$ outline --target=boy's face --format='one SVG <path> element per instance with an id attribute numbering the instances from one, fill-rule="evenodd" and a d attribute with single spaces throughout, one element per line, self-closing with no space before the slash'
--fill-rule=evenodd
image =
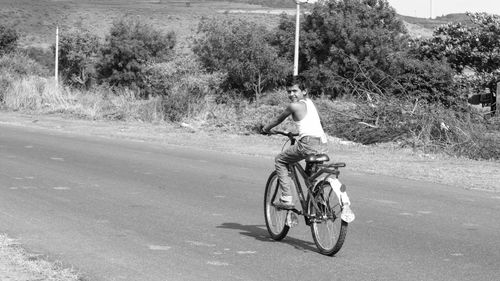
<path id="1" fill-rule="evenodd" d="M 293 85 L 287 88 L 287 92 L 289 96 L 289 98 L 292 102 L 296 102 L 304 98 L 304 97 L 306 93 L 300 89 L 298 85 Z"/>

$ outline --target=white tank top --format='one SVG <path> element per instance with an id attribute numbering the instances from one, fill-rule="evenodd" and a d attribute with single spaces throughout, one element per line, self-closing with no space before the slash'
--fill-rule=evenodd
<path id="1" fill-rule="evenodd" d="M 307 98 L 299 101 L 305 103 L 307 112 L 303 119 L 299 121 L 295 121 L 298 127 L 299 135 L 299 139 L 305 136 L 309 136 L 321 138 L 323 142 L 326 142 L 326 137 L 320 122 L 320 119 L 316 108 L 311 99 Z"/>

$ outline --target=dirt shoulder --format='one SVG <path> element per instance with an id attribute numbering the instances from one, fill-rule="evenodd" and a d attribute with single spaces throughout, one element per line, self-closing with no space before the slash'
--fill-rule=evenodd
<path id="1" fill-rule="evenodd" d="M 165 123 L 155 124 L 135 122 L 96 121 L 72 119 L 62 116 L 31 115 L 9 112 L 0 112 L 0 125 L 17 126 L 55 131 L 62 133 L 150 142 L 161 144 L 201 148 L 209 150 L 250 155 L 272 159 L 283 143 L 283 137 L 275 136 L 271 137 L 256 135 L 242 135 L 230 134 L 218 131 L 204 131 L 193 128 L 186 124 L 176 125 Z M 343 141 L 330 137 L 330 154 L 335 162 L 347 162 L 347 169 L 357 172 L 375 174 L 418 180 L 423 184 L 427 182 L 440 183 L 463 189 L 474 189 L 489 192 L 500 192 L 500 161 L 477 161 L 440 155 L 433 155 L 414 152 L 409 149 L 402 149 L 392 145 L 366 146 Z M 0 280 L 54 280 L 59 281 L 80 280 L 76 273 L 55 263 L 47 262 L 24 251 L 15 241 L 0 233 Z"/>
<path id="2" fill-rule="evenodd" d="M 50 262 L 43 259 L 43 256 L 31 254 L 25 251 L 18 242 L 7 237 L 6 235 L 0 234 L 0 280 L 5 281 L 36 280 L 70 281 L 78 281 L 82 280 L 78 274 L 78 273 L 71 269 L 65 267 L 61 264 L 57 262 Z"/>

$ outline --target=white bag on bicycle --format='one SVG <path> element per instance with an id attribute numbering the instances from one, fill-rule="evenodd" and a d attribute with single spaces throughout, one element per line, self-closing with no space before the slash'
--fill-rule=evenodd
<path id="1" fill-rule="evenodd" d="M 338 198 L 339 198 L 341 202 L 340 202 L 342 206 L 346 205 L 350 205 L 350 200 L 346 192 L 341 190 L 342 184 L 337 178 L 334 178 L 328 177 L 327 180 L 330 184 L 333 190 L 336 194 Z"/>

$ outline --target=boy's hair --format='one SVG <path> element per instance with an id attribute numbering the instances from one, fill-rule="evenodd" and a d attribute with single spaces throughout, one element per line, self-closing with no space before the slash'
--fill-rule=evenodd
<path id="1" fill-rule="evenodd" d="M 297 85 L 301 91 L 305 91 L 303 90 L 307 89 L 306 83 L 304 77 L 300 75 L 296 76 L 291 76 L 287 77 L 287 80 L 286 87 L 290 87 L 294 85 Z"/>

